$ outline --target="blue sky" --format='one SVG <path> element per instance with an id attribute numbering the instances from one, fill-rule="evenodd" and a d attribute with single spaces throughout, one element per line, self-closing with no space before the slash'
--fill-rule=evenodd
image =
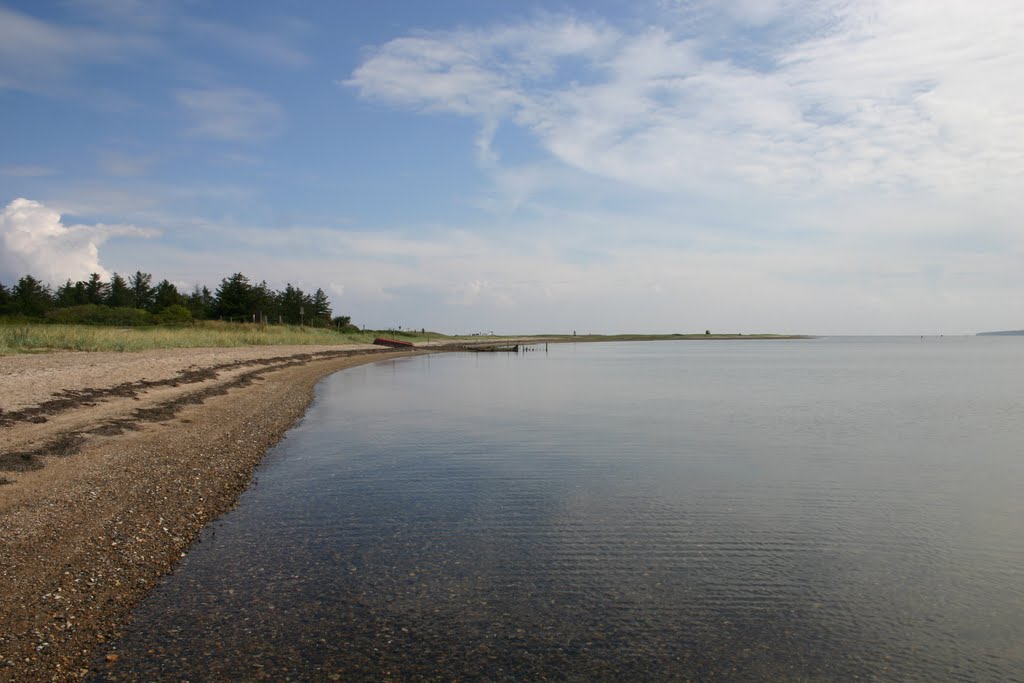
<path id="1" fill-rule="evenodd" d="M 103 0 L 0 2 L 0 280 L 8 284 L 26 271 L 53 282 L 141 269 L 190 289 L 239 271 L 277 287 L 289 283 L 327 290 L 336 311 L 370 327 L 400 325 L 458 332 L 620 332 L 763 331 L 832 334 L 947 334 L 1024 327 L 1024 229 L 1020 188 L 1024 186 L 1023 4 L 1016 2 L 726 0 L 620 2 L 231 2 Z"/>

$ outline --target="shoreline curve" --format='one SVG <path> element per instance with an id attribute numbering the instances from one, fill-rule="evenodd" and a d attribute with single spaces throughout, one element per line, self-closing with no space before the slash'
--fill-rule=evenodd
<path id="1" fill-rule="evenodd" d="M 206 525 L 231 509 L 252 480 L 252 475 L 268 450 L 305 414 L 319 381 L 328 375 L 358 365 L 422 353 L 356 345 L 349 347 L 247 347 L 235 349 L 171 349 L 133 354 L 61 353 L 0 358 L 0 483 L 0 546 L 0 581 L 4 587 L 0 608 L 0 681 L 80 680 L 90 674 L 90 665 L 125 626 L 135 605 L 174 567 Z"/>

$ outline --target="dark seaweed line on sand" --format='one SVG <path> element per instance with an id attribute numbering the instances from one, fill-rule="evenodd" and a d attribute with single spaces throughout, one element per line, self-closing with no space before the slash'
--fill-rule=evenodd
<path id="1" fill-rule="evenodd" d="M 63 432 L 36 448 L 12 452 L 0 452 L 0 471 L 21 472 L 43 468 L 42 456 L 69 457 L 80 451 L 88 436 L 109 436 L 139 429 L 140 423 L 164 422 L 174 418 L 183 407 L 203 403 L 206 399 L 227 393 L 230 389 L 248 386 L 261 379 L 266 373 L 304 364 L 310 361 L 392 352 L 393 349 L 360 349 L 345 351 L 332 351 L 273 358 L 231 362 L 196 370 L 188 369 L 167 380 L 130 382 L 106 389 L 90 389 L 63 392 L 58 398 L 23 410 L 0 415 L 0 426 L 14 421 L 33 422 L 46 422 L 44 415 L 59 413 L 78 406 L 94 404 L 97 399 L 112 397 L 136 397 L 140 390 L 162 386 L 178 386 L 184 383 L 195 383 L 217 378 L 218 371 L 249 366 L 260 366 L 226 382 L 194 391 L 153 407 L 135 409 L 130 417 L 110 420 L 88 429 Z M 8 479 L 0 476 L 0 485 L 12 482 Z"/>
<path id="2" fill-rule="evenodd" d="M 267 366 L 276 364 L 285 359 L 293 359 L 304 362 L 308 361 L 387 352 L 388 349 L 360 349 L 356 350 L 330 351 L 236 361 L 214 365 L 204 368 L 187 368 L 173 377 L 160 380 L 142 380 L 127 382 L 107 388 L 89 388 L 77 390 L 65 390 L 48 401 L 16 411 L 0 411 L 0 426 L 21 422 L 41 423 L 48 421 L 45 417 L 111 397 L 136 397 L 140 391 L 161 387 L 175 387 L 185 384 L 201 382 L 216 378 L 221 371 L 251 366 Z"/>

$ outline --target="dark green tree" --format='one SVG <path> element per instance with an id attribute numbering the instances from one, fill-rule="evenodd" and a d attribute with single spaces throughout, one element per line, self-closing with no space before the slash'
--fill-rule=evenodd
<path id="1" fill-rule="evenodd" d="M 54 305 L 59 308 L 64 308 L 83 305 L 88 303 L 85 286 L 85 282 L 79 281 L 73 284 L 69 278 L 65 284 L 59 287 L 54 296 Z"/>
<path id="2" fill-rule="evenodd" d="M 312 314 L 312 299 L 299 288 L 293 287 L 289 282 L 283 290 L 277 293 L 277 301 L 279 314 L 285 323 L 298 325 L 304 320 L 308 320 Z"/>
<path id="3" fill-rule="evenodd" d="M 216 292 L 216 302 L 214 308 L 214 315 L 226 319 L 250 319 L 251 315 L 255 313 L 253 302 L 254 298 L 253 287 L 247 277 L 241 273 L 236 273 L 222 280 Z"/>
<path id="4" fill-rule="evenodd" d="M 152 279 L 152 275 L 138 271 L 135 274 L 129 277 L 128 284 L 133 296 L 133 301 L 132 306 L 141 309 L 147 309 L 151 307 L 154 292 L 151 285 Z"/>
<path id="5" fill-rule="evenodd" d="M 178 291 L 175 285 L 165 279 L 158 283 L 154 290 L 151 306 L 149 310 L 153 313 L 158 313 L 172 306 L 178 306 L 184 304 L 184 299 Z"/>
<path id="6" fill-rule="evenodd" d="M 102 280 L 101 276 L 97 273 L 92 273 L 88 281 L 84 282 L 87 300 L 87 304 L 102 305 L 105 301 L 110 286 Z"/>
<path id="7" fill-rule="evenodd" d="M 14 286 L 11 293 L 11 299 L 15 313 L 31 317 L 43 317 L 47 311 L 53 306 L 52 296 L 49 287 L 30 275 L 24 275 Z"/>
<path id="8" fill-rule="evenodd" d="M 216 302 L 213 295 L 206 286 L 201 286 L 195 285 L 191 294 L 186 297 L 186 306 L 194 319 L 205 319 L 213 315 L 214 306 Z"/>
<path id="9" fill-rule="evenodd" d="M 332 312 L 330 302 L 325 292 L 319 287 L 312 297 L 311 305 L 312 309 L 312 318 L 316 325 L 321 326 L 326 326 L 331 324 L 331 316 Z"/>
<path id="10" fill-rule="evenodd" d="M 109 285 L 105 304 L 111 307 L 125 307 L 129 308 L 134 307 L 134 295 L 125 279 L 115 272 L 112 276 Z"/>
<path id="11" fill-rule="evenodd" d="M 261 321 L 276 320 L 278 315 L 277 297 L 276 293 L 271 290 L 265 281 L 262 281 L 253 288 L 252 308 L 257 321 Z"/>
<path id="12" fill-rule="evenodd" d="M 0 315 L 6 315 L 10 314 L 11 302 L 11 293 L 9 289 L 0 282 Z"/>

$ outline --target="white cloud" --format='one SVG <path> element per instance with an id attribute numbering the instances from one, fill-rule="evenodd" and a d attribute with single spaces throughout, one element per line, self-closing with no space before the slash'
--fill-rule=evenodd
<path id="1" fill-rule="evenodd" d="M 237 142 L 262 140 L 280 133 L 284 124 L 284 113 L 279 104 L 270 97 L 256 91 L 243 88 L 223 88 L 219 89 L 202 89 L 180 90 L 176 95 L 178 102 L 193 119 L 193 125 L 188 132 L 196 136 Z"/>
<path id="2" fill-rule="evenodd" d="M 544 16 L 534 24 L 520 24 L 479 31 L 463 30 L 438 34 L 427 33 L 395 39 L 380 47 L 341 84 L 358 89 L 363 96 L 392 103 L 471 116 L 481 121 L 481 132 L 476 141 L 481 160 L 487 163 L 495 160 L 490 144 L 498 120 L 512 116 L 532 106 L 531 97 L 522 90 L 526 83 L 542 82 L 555 77 L 561 60 L 576 58 L 598 58 L 615 43 L 617 32 L 610 27 L 567 19 L 557 20 Z"/>
<path id="3" fill-rule="evenodd" d="M 880 191 L 969 193 L 1014 190 L 1024 172 L 1024 91 L 1017 87 L 1024 63 L 1018 37 L 1024 32 L 1024 4 L 1005 0 L 976 5 L 954 2 L 907 2 L 825 3 L 797 34 L 765 32 L 762 43 L 740 43 L 741 30 L 708 39 L 693 30 L 681 35 L 670 27 L 628 32 L 566 18 L 510 27 L 426 33 L 395 39 L 376 48 L 345 82 L 363 97 L 421 109 L 451 112 L 481 120 L 481 158 L 492 162 L 501 154 L 488 142 L 497 121 L 517 125 L 532 134 L 552 156 L 569 166 L 616 181 L 666 192 L 734 193 L 737 186 L 804 197 L 870 187 Z M 797 22 L 809 7 L 806 3 L 750 0 L 726 4 L 716 17 L 719 22 L 732 18 L 748 24 Z M 744 46 L 743 54 L 725 52 L 731 38 Z"/>
<path id="4" fill-rule="evenodd" d="M 91 63 L 114 63 L 123 62 L 132 56 L 153 50 L 157 44 L 152 38 L 132 32 L 114 32 L 79 26 L 68 26 L 48 23 L 22 13 L 0 7 L 0 88 L 12 88 L 31 91 L 45 90 L 55 82 L 66 77 L 81 65 Z"/>
<path id="5" fill-rule="evenodd" d="M 103 172 L 109 175 L 128 178 L 145 176 L 151 167 L 157 160 L 155 156 L 147 156 L 133 155 L 111 151 L 105 151 L 99 155 L 98 166 Z"/>
<path id="6" fill-rule="evenodd" d="M 277 287 L 300 281 L 330 290 L 337 311 L 370 326 L 397 324 L 453 331 L 482 328 L 508 332 L 579 329 L 608 332 L 721 330 L 826 333 L 963 333 L 1010 326 L 1024 317 L 1024 297 L 1007 296 L 1024 285 L 1019 265 L 1024 255 L 1024 236 L 1002 228 L 1004 216 L 997 211 L 977 215 L 980 221 L 996 226 L 979 246 L 978 234 L 943 216 L 961 210 L 954 202 L 929 208 L 905 201 L 874 204 L 871 213 L 855 213 L 853 204 L 809 207 L 791 215 L 793 235 L 758 232 L 735 233 L 669 216 L 660 219 L 607 212 L 551 212 L 530 218 L 513 215 L 497 233 L 473 224 L 454 229 L 420 227 L 413 231 L 293 226 L 285 230 L 255 225 L 205 225 L 203 234 L 228 248 L 247 274 Z M 180 280 L 213 283 L 226 274 L 220 254 L 155 248 L 146 253 L 149 263 L 123 258 L 111 262 L 120 270 L 146 269 Z M 799 231 L 835 213 L 833 229 L 804 237 Z"/>
<path id="7" fill-rule="evenodd" d="M 117 24 L 137 28 L 156 28 L 167 22 L 171 14 L 172 6 L 170 0 L 64 0 L 66 4 L 90 18 L 96 18 Z"/>
<path id="8" fill-rule="evenodd" d="M 53 175 L 58 172 L 54 169 L 48 167 L 36 165 L 16 165 L 0 167 L 0 175 L 15 177 L 41 177 Z"/>
<path id="9" fill-rule="evenodd" d="M 195 20 L 189 20 L 182 23 L 186 29 L 209 44 L 230 50 L 251 60 L 266 64 L 295 68 L 309 65 L 312 61 L 309 56 L 294 46 L 278 32 L 270 33 L 214 22 Z"/>
<path id="10" fill-rule="evenodd" d="M 150 236 L 153 232 L 126 225 L 63 225 L 60 214 L 38 202 L 20 198 L 9 203 L 0 215 L 0 277 L 10 282 L 28 273 L 46 282 L 57 284 L 67 279 L 84 280 L 93 272 L 108 278 L 109 273 L 100 263 L 99 246 L 112 236 L 121 235 Z"/>

